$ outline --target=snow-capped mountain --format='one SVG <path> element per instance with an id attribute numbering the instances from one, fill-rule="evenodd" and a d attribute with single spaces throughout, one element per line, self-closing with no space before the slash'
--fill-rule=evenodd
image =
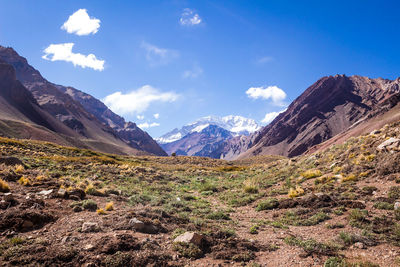
<path id="1" fill-rule="evenodd" d="M 159 144 L 165 144 L 177 141 L 189 134 L 197 132 L 200 133 L 204 129 L 211 125 L 215 125 L 228 131 L 234 136 L 245 135 L 249 135 L 262 127 L 254 120 L 240 116 L 236 116 L 230 115 L 225 117 L 213 116 L 209 116 L 201 118 L 192 123 L 187 124 L 180 129 L 175 129 L 171 131 L 156 139 Z"/>

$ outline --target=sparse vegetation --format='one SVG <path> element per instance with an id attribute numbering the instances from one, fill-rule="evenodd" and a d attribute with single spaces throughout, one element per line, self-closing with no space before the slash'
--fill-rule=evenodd
<path id="1" fill-rule="evenodd" d="M 10 187 L 9 187 L 8 183 L 1 179 L 0 180 L 0 192 L 1 192 L 5 193 L 10 191 Z"/>
<path id="2" fill-rule="evenodd" d="M 59 227 L 69 227 L 63 245 L 65 249 L 54 252 L 59 264 L 65 263 L 58 259 L 78 259 L 77 252 L 67 246 L 75 246 L 83 252 L 81 260 L 85 262 L 85 255 L 100 255 L 99 263 L 125 262 L 132 264 L 145 255 L 156 253 L 161 262 L 171 261 L 170 250 L 166 255 L 162 245 L 189 230 L 205 236 L 205 247 L 184 243 L 170 244 L 178 255 L 175 261 L 179 263 L 204 257 L 208 260 L 258 262 L 260 256 L 273 249 L 288 250 L 287 244 L 277 248 L 274 244 L 281 244 L 282 235 L 287 236 L 284 243 L 301 248 L 305 262 L 311 259 L 311 255 L 320 255 L 327 259 L 324 266 L 373 266 L 374 263 L 345 258 L 341 252 L 347 250 L 358 253 L 358 247 L 368 247 L 383 244 L 395 251 L 400 245 L 400 209 L 395 210 L 395 203 L 400 199 L 400 187 L 396 182 L 398 177 L 396 153 L 377 152 L 376 147 L 383 139 L 380 133 L 373 137 L 366 135 L 332 147 L 323 152 L 289 159 L 282 157 L 262 157 L 236 162 L 180 156 L 176 157 L 133 157 L 104 154 L 86 150 L 66 148 L 52 144 L 21 141 L 12 142 L 0 137 L 0 152 L 4 155 L 12 155 L 21 158 L 24 163 L 24 167 L 0 165 L 0 190 L 4 192 L 2 182 L 12 188 L 12 197 L 1 194 L 2 204 L 0 214 L 24 208 L 32 216 L 54 212 L 61 223 L 66 220 L 64 213 L 68 213 L 68 224 L 60 225 L 56 223 L 46 226 L 45 240 L 28 239 L 30 229 L 40 229 L 45 227 L 32 218 L 14 227 L 20 241 L 4 237 L 0 246 L 0 260 L 8 263 L 12 260 L 15 265 L 24 265 L 23 257 L 37 263 L 27 251 L 31 251 L 36 247 L 44 250 L 63 239 L 53 231 Z M 99 246 L 95 243 L 81 241 L 81 225 L 86 222 L 97 223 L 101 229 L 95 234 L 107 239 L 107 246 Z M 381 131 L 386 135 L 390 136 L 393 127 Z M 298 228 L 303 238 L 293 236 Z M 307 236 L 307 231 L 313 231 L 314 240 Z M 47 185 L 54 191 L 47 195 Z M 389 258 L 385 262 L 393 263 L 395 259 Z M 89 239 L 90 231 L 84 233 Z M 263 241 L 264 235 L 268 236 L 267 241 Z M 21 259 L 14 255 L 24 255 Z"/>

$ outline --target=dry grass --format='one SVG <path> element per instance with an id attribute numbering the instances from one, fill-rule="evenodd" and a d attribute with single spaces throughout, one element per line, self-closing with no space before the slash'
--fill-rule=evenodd
<path id="1" fill-rule="evenodd" d="M 3 181 L 5 180 L 0 179 L 0 192 L 1 192 L 5 193 L 10 191 L 10 187 L 7 182 Z"/>

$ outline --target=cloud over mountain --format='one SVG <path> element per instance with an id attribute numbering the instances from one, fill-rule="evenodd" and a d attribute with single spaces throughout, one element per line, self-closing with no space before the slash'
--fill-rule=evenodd
<path id="1" fill-rule="evenodd" d="M 94 54 L 85 55 L 78 53 L 71 52 L 75 43 L 63 43 L 61 44 L 52 44 L 47 47 L 44 51 L 45 54 L 42 57 L 43 59 L 51 61 L 63 61 L 70 62 L 74 64 L 74 66 L 79 66 L 83 68 L 87 67 L 96 70 L 100 71 L 104 70 L 104 65 L 105 61 L 97 59 Z"/>
<path id="2" fill-rule="evenodd" d="M 266 87 L 253 87 L 249 88 L 246 92 L 249 98 L 255 99 L 259 99 L 259 98 L 267 100 L 271 99 L 273 103 L 277 105 L 283 105 L 282 102 L 286 97 L 287 95 L 283 90 L 276 86 L 270 86 Z"/>
<path id="3" fill-rule="evenodd" d="M 150 105 L 155 102 L 172 102 L 176 101 L 179 97 L 179 95 L 173 92 L 163 92 L 149 85 L 146 85 L 138 89 L 125 94 L 121 92 L 116 92 L 112 94 L 105 97 L 104 102 L 111 110 L 119 114 L 131 114 L 136 113 L 140 114 L 147 110 Z"/>

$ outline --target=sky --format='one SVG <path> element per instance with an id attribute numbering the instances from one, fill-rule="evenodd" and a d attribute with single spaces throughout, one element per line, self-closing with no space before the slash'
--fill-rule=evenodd
<path id="1" fill-rule="evenodd" d="M 208 115 L 238 115 L 254 119 L 264 126 L 284 109 L 309 86 L 324 76 L 342 74 L 394 79 L 399 76 L 400 66 L 400 22 L 398 18 L 400 3 L 396 1 L 349 0 L 345 1 L 289 1 L 285 0 L 267 1 L 248 0 L 226 1 L 211 0 L 193 1 L 164 0 L 129 1 L 73 0 L 0 0 L 0 45 L 12 47 L 43 75 L 46 79 L 54 83 L 73 87 L 90 94 L 106 103 L 109 108 L 126 119 L 135 122 L 155 138 L 173 129 Z"/>

